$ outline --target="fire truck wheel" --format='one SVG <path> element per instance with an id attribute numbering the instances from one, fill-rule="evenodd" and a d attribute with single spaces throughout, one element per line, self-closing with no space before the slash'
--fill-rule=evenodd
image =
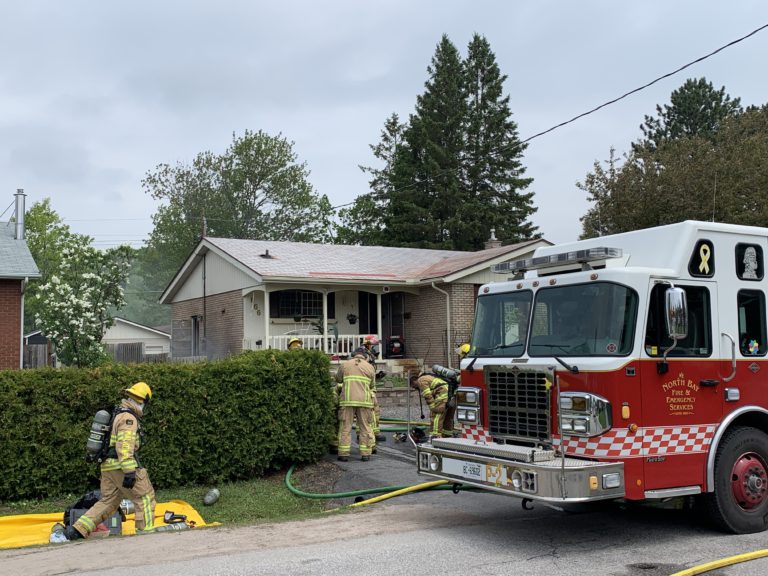
<path id="1" fill-rule="evenodd" d="M 739 534 L 760 532 L 768 528 L 768 435 L 761 431 L 750 427 L 735 427 L 726 434 L 719 445 L 715 459 L 714 479 L 715 491 L 705 495 L 705 505 L 709 516 L 716 525 L 723 530 Z"/>

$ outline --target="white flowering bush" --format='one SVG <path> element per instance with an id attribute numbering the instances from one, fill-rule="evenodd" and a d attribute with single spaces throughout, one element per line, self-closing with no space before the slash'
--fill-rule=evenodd
<path id="1" fill-rule="evenodd" d="M 108 309 L 120 309 L 125 304 L 123 287 L 126 283 L 130 265 L 130 248 L 123 246 L 105 251 L 98 250 L 89 245 L 90 238 L 77 238 L 61 250 L 61 262 L 57 269 L 39 289 L 40 299 L 39 310 L 35 317 L 35 323 L 52 342 L 59 358 L 66 365 L 81 367 L 96 366 L 103 363 L 108 357 L 101 343 L 104 332 L 114 321 Z"/>

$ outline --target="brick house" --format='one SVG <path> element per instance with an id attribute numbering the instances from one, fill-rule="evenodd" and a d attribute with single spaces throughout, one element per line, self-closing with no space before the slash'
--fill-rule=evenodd
<path id="1" fill-rule="evenodd" d="M 40 274 L 24 238 L 24 217 L 25 213 L 24 202 L 25 196 L 20 189 L 15 196 L 15 216 L 12 222 L 0 222 L 0 369 L 18 369 L 22 367 L 23 347 L 24 293 L 29 280 L 39 278 Z"/>
<path id="2" fill-rule="evenodd" d="M 367 246 L 349 246 L 204 237 L 162 294 L 159 302 L 172 305 L 172 357 L 222 357 L 250 349 L 272 348 L 285 349 L 290 338 L 299 337 L 305 346 L 343 357 L 360 344 L 365 334 L 377 334 L 382 342 L 381 355 L 384 359 L 404 356 L 449 365 L 456 362 L 455 347 L 470 337 L 476 292 L 480 285 L 507 277 L 490 272 L 491 265 L 530 257 L 536 248 L 552 244 L 542 238 L 504 247 L 492 236 L 484 250 L 472 252 Z"/>

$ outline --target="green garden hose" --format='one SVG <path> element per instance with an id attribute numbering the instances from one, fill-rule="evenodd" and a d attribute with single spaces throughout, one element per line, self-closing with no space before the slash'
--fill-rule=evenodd
<path id="1" fill-rule="evenodd" d="M 289 469 L 285 477 L 284 482 L 289 491 L 298 496 L 313 499 L 335 499 L 360 496 L 372 494 L 387 493 L 414 488 L 414 486 L 389 486 L 365 489 L 354 491 L 334 493 L 310 493 L 302 491 L 292 485 L 291 479 L 296 466 L 294 463 Z M 459 484 L 442 484 L 437 486 L 432 486 L 420 489 L 425 491 L 438 490 L 453 490 L 456 492 L 466 490 L 475 491 L 476 489 L 472 487 L 465 487 Z"/>

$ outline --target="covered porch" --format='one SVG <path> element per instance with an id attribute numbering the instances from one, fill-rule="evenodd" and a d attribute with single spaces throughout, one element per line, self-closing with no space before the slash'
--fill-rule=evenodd
<path id="1" fill-rule="evenodd" d="M 346 357 L 361 345 L 365 336 L 375 334 L 381 343 L 379 347 L 379 359 L 404 357 L 405 327 L 404 304 L 407 290 L 417 294 L 419 289 L 396 288 L 385 285 L 374 286 L 366 285 L 320 286 L 310 289 L 305 285 L 266 283 L 243 290 L 243 350 L 270 349 L 286 349 L 291 338 L 300 338 L 304 348 L 320 350 L 331 356 Z"/>

